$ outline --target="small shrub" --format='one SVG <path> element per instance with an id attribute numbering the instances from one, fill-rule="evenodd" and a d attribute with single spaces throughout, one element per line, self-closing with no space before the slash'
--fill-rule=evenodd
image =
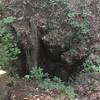
<path id="1" fill-rule="evenodd" d="M 83 65 L 84 65 L 84 71 L 87 72 L 100 72 L 100 64 L 94 64 L 91 60 L 87 60 Z"/>
<path id="2" fill-rule="evenodd" d="M 44 80 L 42 79 L 48 77 L 48 74 L 47 73 L 43 73 L 43 69 L 39 67 L 33 67 L 31 71 L 30 70 L 30 75 L 26 75 L 25 78 L 29 80 L 32 80 L 34 78 L 39 81 L 40 81 Z"/>
<path id="3" fill-rule="evenodd" d="M 17 44 L 15 40 L 14 39 L 13 33 L 9 30 L 8 26 L 15 21 L 16 18 L 12 16 L 7 16 L 9 17 L 3 16 L 1 12 L 4 12 L 1 10 L 3 10 L 1 6 L 0 11 L 0 17 L 1 15 L 0 20 L 0 65 L 2 66 L 6 66 L 10 60 L 12 60 L 17 59 L 17 55 L 20 54 L 20 50 L 17 46 Z"/>
<path id="4" fill-rule="evenodd" d="M 52 81 L 48 78 L 44 79 L 43 83 L 39 84 L 40 87 L 44 89 L 49 89 L 50 90 L 55 89 L 60 90 L 64 90 L 65 88 L 64 82 L 62 82 L 60 78 L 56 77 L 54 77 Z"/>

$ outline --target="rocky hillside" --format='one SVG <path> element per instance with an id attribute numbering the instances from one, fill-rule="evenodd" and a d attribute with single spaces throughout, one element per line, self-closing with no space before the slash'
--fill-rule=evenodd
<path id="1" fill-rule="evenodd" d="M 5 4 L 7 7 L 7 15 L 11 15 L 16 17 L 16 21 L 15 23 L 11 25 L 12 30 L 15 34 L 15 37 L 18 42 L 18 45 L 22 52 L 22 53 L 20 57 L 19 65 L 17 62 L 17 66 L 15 63 L 12 65 L 16 65 L 15 67 L 21 66 L 21 70 L 19 67 L 20 72 L 22 72 L 24 68 L 25 73 L 30 70 L 33 66 L 44 66 L 46 67 L 44 69 L 48 72 L 54 74 L 52 75 L 57 75 L 64 78 L 64 76 L 69 76 L 71 72 L 72 73 L 77 71 L 75 70 L 80 67 L 87 57 L 90 55 L 89 59 L 90 57 L 94 62 L 99 63 L 99 61 L 97 60 L 95 62 L 95 58 L 98 59 L 99 58 L 100 52 L 100 22 L 100 1 L 98 0 L 71 0 L 59 3 L 60 2 L 53 2 L 53 0 L 48 1 L 48 2 L 41 0 L 6 0 Z M 81 22 L 83 23 L 85 24 L 81 24 Z M 56 71 L 54 70 L 57 69 Z"/>

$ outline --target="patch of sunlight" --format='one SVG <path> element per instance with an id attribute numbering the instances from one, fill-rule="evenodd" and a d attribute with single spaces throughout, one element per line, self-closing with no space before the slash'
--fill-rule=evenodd
<path id="1" fill-rule="evenodd" d="M 7 71 L 2 70 L 0 70 L 0 75 L 2 75 L 8 72 L 5 72 Z"/>

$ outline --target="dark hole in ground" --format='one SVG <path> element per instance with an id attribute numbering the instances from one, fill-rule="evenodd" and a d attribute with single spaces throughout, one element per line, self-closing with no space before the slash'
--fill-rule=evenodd
<path id="1" fill-rule="evenodd" d="M 45 73 L 46 71 L 49 75 L 51 79 L 53 77 L 55 76 L 60 77 L 62 80 L 67 81 L 69 78 L 74 76 L 75 78 L 76 73 L 80 72 L 83 68 L 82 64 L 88 56 L 85 56 L 80 59 L 77 60 L 73 59 L 73 61 L 70 65 L 68 62 L 61 58 L 61 54 L 65 51 L 60 50 L 60 49 L 59 45 L 58 47 L 56 46 L 52 48 L 53 53 L 51 52 L 50 52 L 49 48 L 50 48 L 46 43 L 45 45 L 41 38 L 41 34 L 43 34 L 45 33 L 41 33 L 41 30 L 40 32 L 40 36 L 37 37 L 40 37 L 36 39 L 40 39 L 38 41 L 39 48 L 35 50 L 38 50 L 38 55 L 39 53 L 37 61 L 38 62 L 38 66 L 43 68 Z M 30 53 L 31 51 L 30 56 L 32 57 L 27 58 L 28 56 L 26 53 L 28 49 L 29 48 L 25 48 L 23 44 L 18 41 L 18 47 L 20 48 L 21 52 L 21 54 L 20 54 L 18 59 L 12 62 L 11 65 L 12 66 L 10 70 L 11 70 L 12 74 L 13 75 L 17 74 L 21 77 L 26 76 L 24 75 L 29 74 L 29 68 L 30 64 L 28 62 L 30 59 L 31 61 L 30 63 L 33 63 L 33 64 L 30 65 L 35 65 L 34 64 L 34 62 L 32 62 L 33 55 L 34 57 L 33 50 L 34 52 L 34 47 L 32 47 Z M 15 32 L 15 35 L 17 38 L 16 34 L 17 34 L 15 29 L 12 26 L 13 30 L 11 31 Z M 30 66 L 32 67 L 34 66 L 32 66 Z"/>
<path id="2" fill-rule="evenodd" d="M 46 55 L 46 53 L 48 53 L 45 49 L 44 52 L 45 56 L 41 58 L 44 60 L 42 61 L 41 59 L 39 67 L 43 68 L 44 70 L 44 74 L 45 72 L 48 73 L 50 78 L 53 78 L 55 76 L 60 77 L 63 81 L 67 81 L 71 78 L 74 77 L 74 79 L 77 74 L 78 73 L 83 69 L 82 63 L 85 61 L 86 57 L 84 57 L 81 59 L 77 61 L 76 61 L 71 65 L 70 65 L 65 61 L 61 59 L 57 58 L 57 60 L 55 56 L 55 58 L 51 55 L 49 54 Z M 13 74 L 12 72 L 13 76 L 15 74 L 17 74 L 21 77 L 25 76 L 25 75 L 29 74 L 29 71 L 27 65 L 27 59 L 23 49 L 21 49 L 22 51 L 21 55 L 19 57 L 19 59 L 18 59 L 12 63 L 13 70 L 12 68 Z M 53 57 L 54 59 L 52 59 Z"/>

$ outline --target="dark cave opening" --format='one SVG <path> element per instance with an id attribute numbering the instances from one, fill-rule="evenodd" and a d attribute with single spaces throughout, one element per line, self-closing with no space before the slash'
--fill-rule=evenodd
<path id="1" fill-rule="evenodd" d="M 52 47 L 52 51 L 54 52 L 50 52 L 49 47 L 50 49 L 50 46 L 44 43 L 42 39 L 41 38 L 41 33 L 42 35 L 45 34 L 40 32 L 42 31 L 39 31 L 38 38 L 38 42 L 39 48 L 35 50 L 38 50 L 38 56 L 37 58 L 38 66 L 36 66 L 37 67 L 40 67 L 44 69 L 44 72 L 48 73 L 50 78 L 54 77 L 55 76 L 60 77 L 62 80 L 67 81 L 68 81 L 69 78 L 74 76 L 75 78 L 76 73 L 79 73 L 83 68 L 82 63 L 83 65 L 83 63 L 87 57 L 88 56 L 85 56 L 80 59 L 76 60 L 73 57 L 73 62 L 74 63 L 70 64 L 64 59 L 61 58 L 61 54 L 65 51 L 60 50 L 59 46 Z M 34 57 L 33 58 L 34 54 L 34 47 L 26 48 L 24 47 L 24 43 L 23 45 L 19 40 L 18 42 L 18 47 L 20 48 L 21 52 L 21 53 L 18 58 L 17 60 L 13 61 L 12 60 L 11 67 L 12 65 L 11 69 L 11 73 L 16 74 L 17 74 L 21 77 L 23 77 L 28 74 L 29 74 L 31 69 L 29 68 L 35 67 L 31 65 L 34 65 L 34 61 L 32 61 Z M 31 49 L 30 54 L 31 57 L 28 57 L 27 52 L 27 51 Z M 15 37 L 17 37 L 16 34 L 17 34 L 16 29 L 15 31 L 14 27 L 12 31 L 15 33 Z M 43 30 L 42 32 L 44 32 Z M 32 44 L 31 42 L 30 44 Z M 32 64 L 30 64 L 31 62 Z"/>

